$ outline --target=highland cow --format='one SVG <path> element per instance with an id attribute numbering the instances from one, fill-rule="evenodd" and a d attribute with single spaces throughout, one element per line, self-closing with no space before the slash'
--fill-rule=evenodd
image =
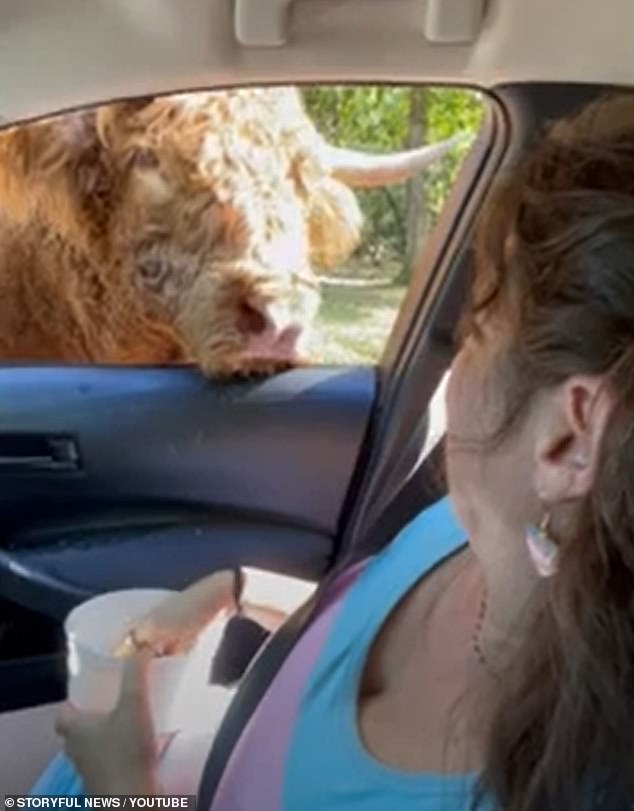
<path id="1" fill-rule="evenodd" d="M 318 273 L 347 259 L 359 243 L 362 219 L 353 189 L 402 182 L 445 153 L 452 141 L 392 155 L 372 155 L 332 147 L 322 138 L 303 109 L 299 94 L 293 87 L 196 93 L 120 102 L 9 129 L 0 134 L 0 360 L 124 364 L 196 363 L 206 374 L 267 373 L 297 363 L 319 303 Z"/>

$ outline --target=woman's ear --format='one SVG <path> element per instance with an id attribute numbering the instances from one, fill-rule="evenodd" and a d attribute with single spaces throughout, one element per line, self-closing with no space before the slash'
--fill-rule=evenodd
<path id="1" fill-rule="evenodd" d="M 542 501 L 548 504 L 580 499 L 584 497 L 591 491 L 596 477 L 604 434 L 614 405 L 614 397 L 603 377 L 575 375 L 544 397 L 540 410 L 535 447 L 535 492 Z"/>

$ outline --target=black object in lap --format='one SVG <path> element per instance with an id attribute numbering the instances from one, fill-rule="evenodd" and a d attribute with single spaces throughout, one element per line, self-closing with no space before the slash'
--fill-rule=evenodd
<path id="1" fill-rule="evenodd" d="M 271 634 L 257 623 L 244 617 L 236 616 L 230 619 L 226 625 L 211 666 L 211 683 L 227 686 L 235 684 L 240 679 L 253 658 L 261 646 Z"/>

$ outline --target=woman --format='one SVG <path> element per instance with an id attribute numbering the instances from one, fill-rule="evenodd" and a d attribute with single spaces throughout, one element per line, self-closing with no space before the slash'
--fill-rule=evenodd
<path id="1" fill-rule="evenodd" d="M 383 553 L 341 576 L 310 627 L 283 666 L 237 746 L 217 792 L 212 811 L 275 811 L 323 809 L 330 811 L 466 811 L 473 808 L 512 811 L 576 811 L 593 808 L 623 811 L 634 798 L 634 193 L 634 99 L 619 97 L 599 102 L 556 126 L 495 191 L 482 217 L 476 241 L 474 287 L 447 393 L 447 471 L 450 496 L 416 518 Z M 158 792 L 156 744 L 148 721 L 142 664 L 133 659 L 119 708 L 111 717 L 94 719 L 73 712 L 59 724 L 68 752 L 90 793 Z"/>

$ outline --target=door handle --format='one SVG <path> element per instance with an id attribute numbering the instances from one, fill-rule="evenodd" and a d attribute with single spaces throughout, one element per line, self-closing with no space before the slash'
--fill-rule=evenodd
<path id="1" fill-rule="evenodd" d="M 0 473 L 9 472 L 20 472 L 31 473 L 44 472 L 72 472 L 81 469 L 81 460 L 78 444 L 74 438 L 66 436 L 54 436 L 39 434 L 0 434 Z"/>

